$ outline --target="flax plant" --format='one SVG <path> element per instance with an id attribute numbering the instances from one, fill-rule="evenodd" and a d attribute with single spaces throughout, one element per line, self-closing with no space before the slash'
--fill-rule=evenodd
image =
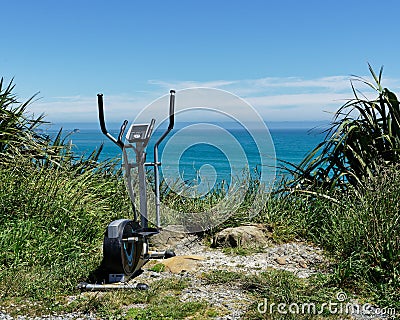
<path id="1" fill-rule="evenodd" d="M 372 177 L 380 174 L 380 169 L 387 165 L 397 163 L 400 159 L 400 107 L 398 98 L 393 92 L 381 85 L 383 68 L 377 75 L 369 64 L 369 69 L 373 79 L 372 82 L 357 76 L 351 83 L 354 98 L 348 101 L 337 110 L 330 128 L 326 132 L 326 138 L 318 145 L 297 165 L 291 164 L 284 167 L 293 174 L 294 178 L 289 185 L 290 190 L 294 188 L 305 190 L 311 190 L 315 187 L 321 187 L 325 189 L 338 188 L 344 190 L 350 185 L 359 187 L 363 186 L 363 179 Z M 361 82 L 378 94 L 375 99 L 368 99 L 354 87 L 354 81 Z"/>

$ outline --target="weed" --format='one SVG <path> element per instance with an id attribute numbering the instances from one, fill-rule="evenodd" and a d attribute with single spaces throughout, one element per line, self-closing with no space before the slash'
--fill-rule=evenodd
<path id="1" fill-rule="evenodd" d="M 214 317 L 217 313 L 215 310 L 207 308 L 207 303 L 203 302 L 182 302 L 175 296 L 167 295 L 157 299 L 151 304 L 144 309 L 138 308 L 133 308 L 128 311 L 125 318 L 134 320 L 169 319 L 173 320 L 178 319 L 185 319 L 189 317 L 192 319 L 209 319 L 210 316 Z"/>
<path id="2" fill-rule="evenodd" d="M 163 272 L 165 269 L 165 265 L 161 263 L 158 263 L 156 264 L 150 268 L 149 269 L 150 271 L 159 272 Z"/>
<path id="3" fill-rule="evenodd" d="M 206 283 L 211 284 L 218 284 L 231 283 L 236 282 L 237 284 L 240 280 L 244 279 L 244 275 L 240 273 L 236 272 L 229 271 L 223 270 L 211 270 L 210 272 L 202 274 L 202 278 Z"/>

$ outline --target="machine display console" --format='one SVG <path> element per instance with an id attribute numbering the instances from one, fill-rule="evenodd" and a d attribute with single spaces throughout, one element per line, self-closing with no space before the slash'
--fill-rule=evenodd
<path id="1" fill-rule="evenodd" d="M 143 142 L 147 141 L 150 137 L 152 132 L 153 127 L 151 122 L 151 124 L 132 124 L 129 129 L 126 137 L 129 142 L 130 143 Z"/>

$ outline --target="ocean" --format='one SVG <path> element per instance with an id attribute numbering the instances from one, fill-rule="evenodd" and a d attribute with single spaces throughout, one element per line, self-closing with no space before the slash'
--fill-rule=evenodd
<path id="1" fill-rule="evenodd" d="M 203 127 L 197 127 L 193 124 L 185 124 L 173 130 L 160 146 L 159 157 L 162 163 L 162 175 L 172 180 L 180 180 L 190 185 L 197 185 L 204 181 L 208 185 L 230 180 L 241 175 L 243 171 L 247 169 L 259 175 L 261 171 L 267 179 L 273 179 L 278 172 L 274 169 L 280 159 L 297 165 L 324 137 L 323 130 L 327 128 L 325 122 L 279 122 L 267 124 L 270 136 L 263 130 L 246 130 L 242 128 L 223 128 L 222 124 Z M 54 136 L 61 126 L 65 135 L 70 134 L 67 139 L 72 143 L 74 152 L 79 156 L 86 156 L 103 144 L 105 144 L 99 160 L 110 158 L 122 157 L 122 151 L 102 134 L 97 124 L 63 124 L 53 125 L 47 133 Z M 147 147 L 147 162 L 153 161 L 153 146 L 163 131 L 155 131 Z M 119 125 L 111 124 L 109 130 L 112 135 L 117 136 L 119 131 Z"/>

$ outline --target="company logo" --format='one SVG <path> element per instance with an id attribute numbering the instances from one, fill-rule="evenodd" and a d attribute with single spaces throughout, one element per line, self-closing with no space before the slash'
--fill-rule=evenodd
<path id="1" fill-rule="evenodd" d="M 270 302 L 266 299 L 258 304 L 257 307 L 258 312 L 262 314 L 310 314 L 329 314 L 352 315 L 365 315 L 378 316 L 395 317 L 396 313 L 395 308 L 386 307 L 380 308 L 375 307 L 367 303 L 361 305 L 357 303 L 349 301 L 349 300 L 345 292 L 337 292 L 335 300 L 331 300 L 318 304 L 313 302 L 285 303 L 278 303 Z"/>
<path id="2" fill-rule="evenodd" d="M 182 225 L 190 232 L 197 232 L 209 229 L 223 222 L 244 207 L 250 217 L 257 215 L 263 207 L 275 180 L 275 164 L 276 159 L 274 145 L 269 131 L 263 119 L 251 105 L 239 97 L 226 91 L 209 88 L 191 88 L 175 92 L 175 127 L 160 147 L 161 175 L 161 225 L 165 228 L 174 225 Z M 155 117 L 156 123 L 153 135 L 147 148 L 147 159 L 152 158 L 152 143 L 158 139 L 159 132 L 163 132 L 168 124 L 168 94 L 156 100 L 145 108 L 135 119 L 133 123 L 144 123 Z M 150 174 L 148 195 L 149 221 L 153 223 L 152 209 L 154 198 Z"/>

